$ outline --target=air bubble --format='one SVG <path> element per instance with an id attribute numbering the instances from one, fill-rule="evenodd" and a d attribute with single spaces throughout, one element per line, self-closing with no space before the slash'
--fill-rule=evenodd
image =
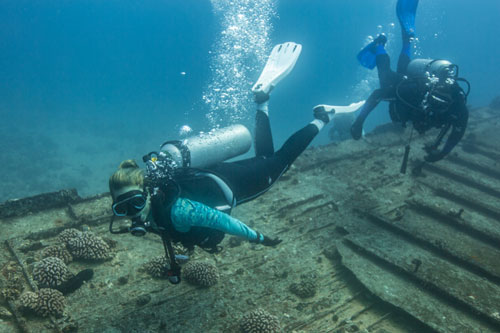
<path id="1" fill-rule="evenodd" d="M 254 107 L 253 98 L 251 94 L 252 80 L 256 79 L 263 68 L 272 45 L 269 38 L 272 27 L 271 21 L 276 15 L 275 6 L 275 0 L 241 0 L 237 1 L 219 0 L 212 0 L 212 5 L 215 13 L 221 21 L 222 30 L 218 39 L 215 43 L 211 52 L 211 64 L 212 78 L 204 89 L 203 100 L 208 108 L 206 116 L 212 127 L 218 128 L 221 124 L 225 125 L 249 119 Z"/>

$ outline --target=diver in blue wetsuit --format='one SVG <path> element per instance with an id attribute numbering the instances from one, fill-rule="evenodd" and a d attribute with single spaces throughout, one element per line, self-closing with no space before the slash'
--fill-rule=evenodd
<path id="1" fill-rule="evenodd" d="M 179 242 L 188 248 L 200 247 L 210 252 L 218 252 L 220 243 L 226 233 L 241 237 L 251 242 L 268 246 L 277 246 L 281 239 L 264 235 L 229 215 L 231 208 L 251 200 L 266 192 L 290 166 L 328 122 L 333 119 L 335 112 L 354 112 L 358 107 L 330 106 L 314 112 L 314 120 L 289 138 L 278 151 L 274 149 L 268 115 L 268 101 L 270 92 L 292 69 L 300 53 L 301 46 L 294 43 L 278 44 L 271 54 L 264 70 L 252 90 L 257 104 L 255 139 L 255 157 L 233 162 L 223 162 L 244 152 L 246 148 L 224 155 L 224 150 L 232 151 L 238 146 L 247 147 L 244 142 L 250 135 L 242 125 L 231 126 L 227 131 L 222 130 L 215 139 L 201 137 L 181 142 L 171 141 L 164 144 L 159 153 L 154 152 L 143 157 L 147 169 L 146 173 L 132 160 L 123 161 L 117 171 L 110 177 L 109 186 L 113 201 L 112 206 L 114 215 L 131 218 L 131 228 L 115 231 L 111 221 L 110 228 L 111 233 L 130 232 L 135 235 L 144 235 L 148 230 L 162 237 L 167 255 L 170 260 L 170 269 L 167 273 L 172 283 L 178 283 L 180 271 L 171 243 Z"/>
<path id="2" fill-rule="evenodd" d="M 386 35 L 379 35 L 375 40 L 360 51 L 357 57 L 361 65 L 370 69 L 377 67 L 380 87 L 370 95 L 351 128 L 352 137 L 357 140 L 361 138 L 364 121 L 380 101 L 389 101 L 389 110 L 392 121 L 404 124 L 410 121 L 417 132 L 423 133 L 433 127 L 442 128 L 435 141 L 425 147 L 427 153 L 425 160 L 429 162 L 434 162 L 440 160 L 451 152 L 464 135 L 467 125 L 469 113 L 466 104 L 467 96 L 470 90 L 470 85 L 466 80 L 458 77 L 458 66 L 446 60 L 416 59 L 410 61 L 410 47 L 415 34 L 415 15 L 419 0 L 398 0 L 397 7 L 397 15 L 402 29 L 402 50 L 399 57 L 396 73 L 390 69 L 390 59 L 384 47 L 387 40 Z M 467 94 L 459 85 L 459 81 L 467 82 L 468 87 Z M 443 147 L 439 148 L 442 141 L 451 128 L 451 131 Z"/>

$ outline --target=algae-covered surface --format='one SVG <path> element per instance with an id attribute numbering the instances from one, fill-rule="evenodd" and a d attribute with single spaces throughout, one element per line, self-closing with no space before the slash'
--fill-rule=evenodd
<path id="1" fill-rule="evenodd" d="M 5 203 L 0 208 L 3 250 L 0 256 L 0 279 L 3 296 L 0 311 L 0 331 L 37 332 L 240 332 L 240 322 L 245 313 L 259 308 L 277 317 L 283 332 L 492 332 L 500 331 L 500 272 L 498 268 L 500 207 L 499 203 L 500 177 L 498 165 L 500 151 L 492 142 L 498 142 L 498 118 L 494 109 L 474 109 L 466 137 L 448 158 L 433 165 L 422 164 L 422 146 L 434 133 L 413 139 L 408 173 L 400 174 L 400 165 L 409 131 L 393 130 L 389 125 L 357 142 L 351 140 L 307 150 L 273 188 L 261 197 L 234 209 L 233 215 L 263 233 L 280 237 L 284 241 L 275 248 L 264 247 L 226 236 L 221 254 L 209 254 L 197 248 L 190 256 L 190 262 L 211 262 L 219 271 L 218 283 L 210 287 L 200 287 L 184 282 L 174 286 L 165 279 L 153 277 L 142 269 L 145 263 L 165 252 L 158 236 L 133 237 L 129 234 L 111 235 L 108 230 L 111 215 L 109 194 L 82 199 L 70 191 Z M 33 289 L 32 269 L 44 248 L 58 243 L 58 233 L 69 228 L 88 231 L 103 238 L 113 254 L 109 260 L 74 260 L 67 266 L 75 274 L 84 269 L 93 268 L 94 276 L 75 291 L 65 296 L 67 304 L 64 316 L 43 318 L 21 310 L 17 293 Z"/>

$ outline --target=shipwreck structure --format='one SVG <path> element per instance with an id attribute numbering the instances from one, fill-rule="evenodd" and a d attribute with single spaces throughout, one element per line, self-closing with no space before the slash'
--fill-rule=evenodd
<path id="1" fill-rule="evenodd" d="M 82 199 L 73 189 L 5 202 L 0 205 L 1 242 L 0 263 L 2 298 L 0 305 L 0 332 L 47 332 L 240 332 L 239 320 L 248 312 L 261 309 L 277 318 L 283 332 L 499 332 L 500 328 L 500 111 L 490 108 L 471 109 L 470 125 L 464 139 L 446 159 L 434 164 L 424 163 L 422 147 L 431 135 L 414 138 L 407 173 L 400 173 L 400 167 L 410 131 L 386 126 L 379 128 L 359 142 L 349 141 L 307 150 L 269 192 L 253 201 L 235 209 L 234 216 L 263 232 L 279 236 L 285 241 L 275 248 L 267 248 L 226 237 L 223 252 L 215 256 L 196 249 L 190 260 L 208 261 L 218 268 L 218 283 L 209 287 L 198 287 L 185 282 L 173 286 L 165 279 L 152 277 L 140 269 L 150 259 L 164 253 L 161 240 L 152 234 L 139 238 L 128 235 L 111 235 L 108 230 L 111 200 L 108 193 Z M 21 310 L 19 295 L 39 289 L 33 278 L 33 268 L 43 250 L 58 243 L 58 234 L 69 228 L 91 232 L 105 241 L 114 254 L 109 260 L 74 260 L 66 265 L 74 273 L 87 269 L 94 270 L 93 277 L 65 297 L 64 315 L 43 317 Z"/>

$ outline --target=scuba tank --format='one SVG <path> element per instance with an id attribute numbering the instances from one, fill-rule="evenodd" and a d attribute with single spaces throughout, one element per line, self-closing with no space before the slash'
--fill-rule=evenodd
<path id="1" fill-rule="evenodd" d="M 434 76 L 440 78 L 457 78 L 459 70 L 458 65 L 456 65 L 447 60 L 439 59 L 413 59 L 408 65 L 406 74 L 410 78 L 422 78 L 426 79 L 430 76 Z"/>
<path id="2" fill-rule="evenodd" d="M 405 78 L 396 86 L 396 98 L 411 109 L 427 113 L 428 108 L 445 112 L 452 103 L 451 88 L 457 82 L 464 82 L 467 86 L 467 92 L 462 90 L 466 99 L 470 91 L 470 83 L 465 79 L 458 77 L 459 73 L 459 66 L 447 60 L 439 59 L 414 59 L 408 63 Z M 408 100 L 401 92 L 401 86 L 414 83 L 416 91 L 423 93 L 421 102 L 417 103 Z"/>
<path id="3" fill-rule="evenodd" d="M 252 142 L 251 134 L 248 129 L 242 125 L 234 125 L 193 136 L 181 141 L 168 141 L 162 144 L 160 150 L 172 159 L 176 163 L 178 167 L 186 167 L 203 168 L 229 159 L 246 153 L 250 149 Z"/>

